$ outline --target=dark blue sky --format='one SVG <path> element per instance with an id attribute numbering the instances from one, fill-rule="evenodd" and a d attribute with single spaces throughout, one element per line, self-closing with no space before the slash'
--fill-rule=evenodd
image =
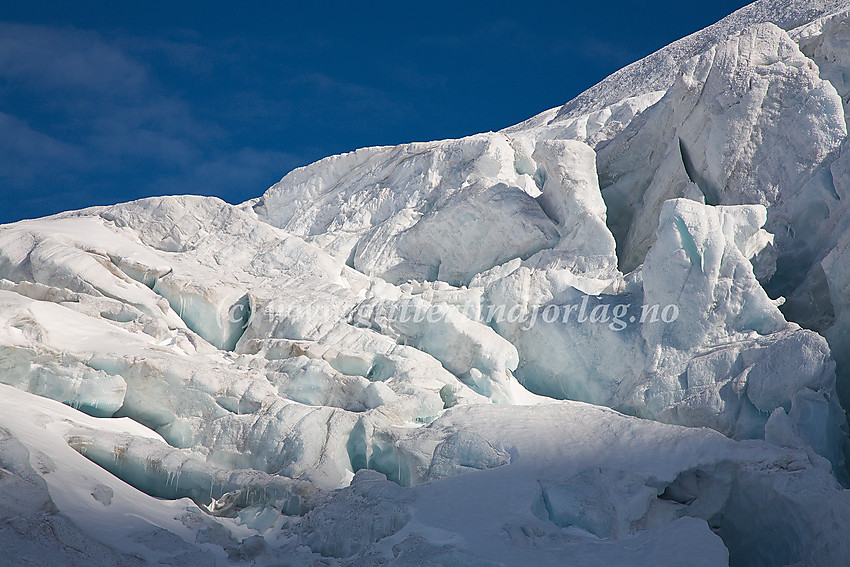
<path id="1" fill-rule="evenodd" d="M 563 103 L 617 69 L 719 19 L 748 2 L 719 0 L 686 7 L 680 0 L 579 2 L 496 1 L 484 2 L 336 2 L 308 3 L 149 1 L 136 3 L 33 0 L 3 3 L 0 16 L 0 223 L 93 205 L 124 201 L 152 195 L 184 193 L 215 195 L 235 203 L 257 196 L 291 169 L 328 155 L 366 146 L 455 137 L 502 128 Z"/>

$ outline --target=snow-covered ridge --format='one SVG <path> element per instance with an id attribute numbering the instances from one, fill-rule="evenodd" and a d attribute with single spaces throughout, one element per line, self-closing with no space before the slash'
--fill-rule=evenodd
<path id="1" fill-rule="evenodd" d="M 757 2 L 720 23 L 614 75 L 572 103 L 501 131 L 460 139 L 361 149 L 292 171 L 260 198 L 235 206 L 208 197 L 160 197 L 0 226 L 0 547 L 19 564 L 83 565 L 425 565 L 562 565 L 566 556 L 584 565 L 841 565 L 850 556 L 846 402 L 850 401 L 850 221 L 846 156 L 850 12 L 842 2 Z"/>

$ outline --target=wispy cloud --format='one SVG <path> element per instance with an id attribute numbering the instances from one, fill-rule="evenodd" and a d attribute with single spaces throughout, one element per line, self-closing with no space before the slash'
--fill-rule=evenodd
<path id="1" fill-rule="evenodd" d="M 319 32 L 298 40 L 240 37 L 203 40 L 190 30 L 171 31 L 164 37 L 139 37 L 115 33 L 110 35 L 72 28 L 0 23 L 0 191 L 12 197 L 0 212 L 0 221 L 156 194 L 191 193 L 218 195 L 233 201 L 256 196 L 292 168 L 334 152 L 351 150 L 360 145 L 396 142 L 385 134 L 415 113 L 415 103 L 383 89 L 380 81 L 362 81 L 334 68 L 333 43 Z M 428 76 L 396 64 L 381 75 L 414 89 L 445 82 L 440 76 Z M 301 63 L 321 51 L 330 70 L 313 61 L 308 65 Z M 57 198 L 51 201 L 38 195 L 47 186 Z M 347 137 L 327 133 L 345 132 Z"/>
<path id="2" fill-rule="evenodd" d="M 123 94 L 129 89 L 143 87 L 148 81 L 147 73 L 143 66 L 129 59 L 123 52 L 108 44 L 97 34 L 70 28 L 54 28 L 41 26 L 0 23 L 0 76 L 6 79 L 22 82 L 32 86 L 54 90 L 93 92 Z"/>
<path id="3" fill-rule="evenodd" d="M 263 190 L 279 179 L 283 173 L 305 163 L 302 157 L 282 152 L 249 148 L 243 148 L 234 152 L 223 152 L 197 163 L 194 167 L 181 171 L 174 175 L 160 178 L 145 186 L 144 192 L 153 195 L 162 195 L 186 193 L 193 193 L 216 196 L 235 202 L 242 202 L 261 195 Z"/>
<path id="4" fill-rule="evenodd" d="M 164 59 L 181 73 L 193 68 L 200 76 L 212 72 L 201 63 L 210 59 L 203 48 L 190 41 L 117 39 L 78 29 L 0 23 L 0 191 L 9 196 L 0 216 L 2 221 L 163 192 L 225 194 L 243 184 L 252 184 L 256 193 L 287 169 L 300 164 L 298 157 L 271 150 L 233 145 L 225 128 L 212 116 L 204 116 L 158 79 L 153 59 Z M 51 201 L 38 194 L 46 190 L 56 197 Z"/>
<path id="5" fill-rule="evenodd" d="M 69 28 L 59 29 L 36 26 L 0 24 L 0 76 L 8 99 L 15 100 L 20 119 L 27 121 L 27 115 L 37 118 L 50 117 L 49 121 L 41 120 L 41 132 L 81 151 L 92 151 L 98 160 L 136 156 L 182 165 L 193 157 L 196 142 L 213 133 L 215 129 L 194 119 L 185 103 L 163 91 L 156 83 L 143 61 L 136 60 L 97 34 Z"/>
<path id="6" fill-rule="evenodd" d="M 0 171 L 1 175 L 7 178 L 24 178 L 30 181 L 36 168 L 43 169 L 51 164 L 55 167 L 65 168 L 81 162 L 84 157 L 84 152 L 76 146 L 63 142 L 43 133 L 36 131 L 25 121 L 0 111 L 0 130 L 3 134 L 0 138 L 0 155 L 6 156 L 4 167 Z"/>

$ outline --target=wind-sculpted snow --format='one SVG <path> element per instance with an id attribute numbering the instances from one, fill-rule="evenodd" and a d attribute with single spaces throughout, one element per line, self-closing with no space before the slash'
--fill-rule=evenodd
<path id="1" fill-rule="evenodd" d="M 617 74 L 568 104 L 504 130 L 459 139 L 356 150 L 291 172 L 261 197 L 238 206 L 208 197 L 161 197 L 0 226 L 0 549 L 20 565 L 564 565 L 842 565 L 849 555 L 848 425 L 838 397 L 850 401 L 850 171 L 846 121 L 849 13 L 842 2 L 784 2 L 759 2 Z"/>

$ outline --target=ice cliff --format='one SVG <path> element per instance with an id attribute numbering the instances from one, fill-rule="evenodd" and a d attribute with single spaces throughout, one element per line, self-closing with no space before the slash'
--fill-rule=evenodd
<path id="1" fill-rule="evenodd" d="M 0 226 L 0 549 L 14 564 L 85 565 L 844 565 L 850 561 L 850 443 L 845 409 L 850 407 L 850 175 L 847 122 L 850 87 L 850 9 L 847 2 L 759 1 L 617 73 L 569 103 L 509 128 L 459 139 L 362 149 L 296 169 L 255 200 L 235 206 L 209 197 L 160 197 Z"/>

